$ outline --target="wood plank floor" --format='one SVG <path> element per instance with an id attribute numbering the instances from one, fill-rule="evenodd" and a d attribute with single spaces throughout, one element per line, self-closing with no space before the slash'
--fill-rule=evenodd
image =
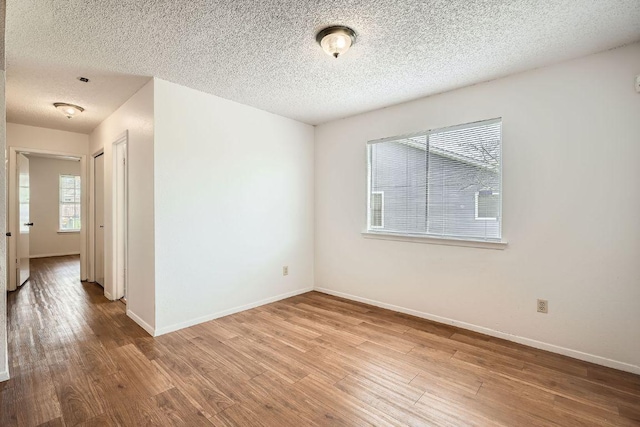
<path id="1" fill-rule="evenodd" d="M 461 426 L 640 425 L 640 377 L 443 325 L 314 292 L 253 309 L 153 339 L 126 316 L 123 303 L 106 301 L 98 285 L 79 282 L 77 256 L 32 260 L 32 280 L 8 297 L 10 367 L 12 379 L 0 385 L 0 426 L 144 425 L 289 426 L 406 425 Z"/>

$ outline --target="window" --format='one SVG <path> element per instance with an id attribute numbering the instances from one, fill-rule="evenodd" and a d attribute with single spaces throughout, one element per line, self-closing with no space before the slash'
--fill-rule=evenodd
<path id="1" fill-rule="evenodd" d="M 59 180 L 59 230 L 63 232 L 68 231 L 79 231 L 81 227 L 81 183 L 80 176 L 68 175 L 60 175 Z"/>
<path id="2" fill-rule="evenodd" d="M 371 228 L 384 228 L 384 192 L 377 191 L 379 192 L 372 192 L 371 197 L 371 204 L 370 202 L 371 210 Z"/>
<path id="3" fill-rule="evenodd" d="M 368 147 L 368 183 L 369 187 L 368 226 L 369 231 L 413 236 L 417 235 L 468 240 L 501 241 L 501 119 L 485 121 L 369 142 Z"/>

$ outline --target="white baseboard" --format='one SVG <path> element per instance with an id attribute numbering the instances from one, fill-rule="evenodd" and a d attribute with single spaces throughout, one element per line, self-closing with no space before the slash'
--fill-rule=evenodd
<path id="1" fill-rule="evenodd" d="M 232 308 L 196 318 L 183 322 L 160 328 L 155 330 L 155 336 L 157 336 L 172 332 L 222 317 L 250 309 L 274 302 L 294 296 L 309 292 L 314 289 L 310 287 L 279 295 L 244 305 Z"/>
<path id="2" fill-rule="evenodd" d="M 579 351 L 511 334 L 476 325 L 452 319 L 419 311 L 377 301 L 324 288 L 317 287 L 313 290 L 323 293 L 375 306 L 445 324 L 450 325 L 514 342 L 539 349 L 559 354 L 600 365 L 636 374 L 640 374 L 640 366 L 638 366 Z"/>
<path id="3" fill-rule="evenodd" d="M 130 310 L 128 308 L 126 311 L 127 316 L 131 318 L 133 320 L 141 327 L 152 336 L 156 336 L 155 331 L 155 330 L 152 326 L 147 323 L 140 317 Z"/>
<path id="4" fill-rule="evenodd" d="M 40 254 L 34 255 L 30 255 L 29 257 L 30 259 L 39 258 L 55 257 L 64 256 L 76 255 L 80 255 L 80 252 L 75 251 L 77 252 L 58 253 Z"/>

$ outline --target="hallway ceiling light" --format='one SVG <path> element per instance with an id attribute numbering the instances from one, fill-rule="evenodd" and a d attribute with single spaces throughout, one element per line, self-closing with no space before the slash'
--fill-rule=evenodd
<path id="1" fill-rule="evenodd" d="M 337 58 L 347 52 L 351 46 L 356 42 L 356 33 L 351 28 L 344 26 L 332 26 L 324 29 L 319 32 L 316 37 L 316 40 L 327 54 Z"/>
<path id="2" fill-rule="evenodd" d="M 58 103 L 60 102 L 52 104 L 69 119 L 70 119 L 77 115 L 85 110 L 81 107 L 73 104 L 65 103 Z"/>

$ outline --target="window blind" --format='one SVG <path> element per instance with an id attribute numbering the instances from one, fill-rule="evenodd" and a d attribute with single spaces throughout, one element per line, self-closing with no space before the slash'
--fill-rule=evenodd
<path id="1" fill-rule="evenodd" d="M 501 240 L 501 208 L 502 204 L 501 177 L 501 119 L 484 121 L 371 142 L 368 145 L 368 180 L 369 184 L 368 211 L 368 229 L 377 232 L 386 232 L 410 235 L 427 235 L 441 237 L 497 241 Z"/>
<path id="2" fill-rule="evenodd" d="M 383 228 L 383 214 L 384 193 L 380 192 L 373 192 L 371 195 L 371 228 Z"/>

